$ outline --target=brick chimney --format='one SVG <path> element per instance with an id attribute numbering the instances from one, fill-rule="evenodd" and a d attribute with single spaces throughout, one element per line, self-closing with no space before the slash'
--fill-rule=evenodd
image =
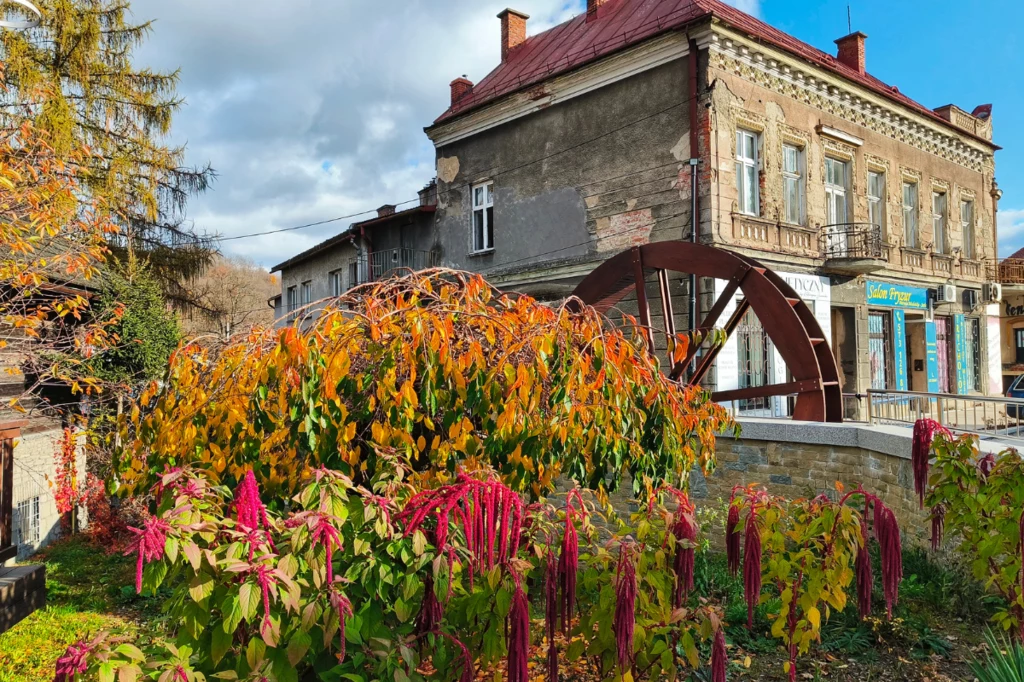
<path id="1" fill-rule="evenodd" d="M 587 0 L 587 14 L 586 21 L 589 22 L 596 19 L 597 17 L 598 8 L 607 2 L 607 0 Z"/>
<path id="2" fill-rule="evenodd" d="M 464 75 L 450 82 L 451 94 L 451 105 L 453 106 L 465 95 L 472 91 L 474 84 Z"/>
<path id="3" fill-rule="evenodd" d="M 501 23 L 501 62 L 505 62 L 511 50 L 526 41 L 526 26 L 529 15 L 510 9 L 506 9 L 497 15 Z"/>
<path id="4" fill-rule="evenodd" d="M 865 42 L 868 36 L 863 33 L 858 31 L 835 41 L 838 46 L 838 61 L 843 64 L 858 71 L 859 73 L 864 74 L 866 65 L 865 50 Z"/>
<path id="5" fill-rule="evenodd" d="M 386 204 L 377 209 L 378 218 L 386 217 L 394 215 L 396 211 L 396 205 L 388 205 Z"/>

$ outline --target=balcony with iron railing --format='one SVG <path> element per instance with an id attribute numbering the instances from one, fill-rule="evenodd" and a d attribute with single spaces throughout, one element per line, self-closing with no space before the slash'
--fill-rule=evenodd
<path id="1" fill-rule="evenodd" d="M 989 260 L 985 262 L 986 279 L 999 283 L 1006 287 L 1017 288 L 1024 290 L 1024 259 L 1014 258 L 999 260 Z"/>
<path id="2" fill-rule="evenodd" d="M 883 240 L 880 226 L 868 223 L 846 223 L 822 226 L 819 238 L 819 246 L 825 268 L 837 272 L 852 274 L 869 274 L 885 268 L 889 261 L 888 246 Z"/>
<path id="3" fill-rule="evenodd" d="M 435 267 L 441 264 L 437 252 L 404 248 L 393 248 L 380 250 L 370 254 L 369 258 L 363 257 L 357 260 L 353 265 L 351 272 L 352 285 L 364 284 L 368 281 L 377 281 L 393 275 L 399 275 Z"/>

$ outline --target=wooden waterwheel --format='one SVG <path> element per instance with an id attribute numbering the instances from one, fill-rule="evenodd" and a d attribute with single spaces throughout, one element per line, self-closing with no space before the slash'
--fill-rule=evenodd
<path id="1" fill-rule="evenodd" d="M 751 258 L 710 246 L 670 240 L 634 247 L 607 260 L 582 281 L 574 292 L 576 297 L 605 314 L 634 293 L 639 323 L 645 331 L 650 352 L 656 354 L 655 329 L 652 324 L 651 303 L 648 286 L 656 283 L 664 334 L 668 339 L 677 335 L 676 318 L 673 309 L 671 283 L 684 274 L 727 281 L 724 290 L 694 329 L 706 331 L 717 327 L 732 337 L 747 313 L 752 310 L 786 364 L 790 378 L 784 383 L 714 392 L 711 397 L 718 402 L 761 399 L 776 396 L 791 396 L 795 398 L 792 415 L 796 420 L 842 422 L 843 407 L 838 368 L 827 339 L 809 307 L 781 277 Z M 703 381 L 722 348 L 722 344 L 692 346 L 686 358 L 671 368 L 671 379 L 694 385 Z M 722 323 L 721 318 L 738 293 L 740 297 L 732 314 Z"/>

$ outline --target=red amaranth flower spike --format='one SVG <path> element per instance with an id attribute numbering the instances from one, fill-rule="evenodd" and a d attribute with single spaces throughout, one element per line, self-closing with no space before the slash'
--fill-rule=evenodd
<path id="1" fill-rule="evenodd" d="M 895 516 L 881 501 L 874 498 L 874 530 L 875 536 L 879 543 L 882 573 L 882 578 L 888 618 L 892 619 L 892 610 L 898 599 L 898 589 L 903 576 L 902 559 L 902 550 L 899 526 Z"/>
<path id="2" fill-rule="evenodd" d="M 620 547 L 620 555 L 617 569 L 615 594 L 616 598 L 613 628 L 616 641 L 617 661 L 621 672 L 629 669 L 632 664 L 635 618 L 635 604 L 637 588 L 635 570 L 631 548 L 623 543 Z"/>
<path id="3" fill-rule="evenodd" d="M 142 590 L 143 572 L 144 565 L 160 559 L 164 556 L 164 551 L 167 533 L 171 530 L 170 526 L 162 517 L 152 517 L 145 522 L 143 529 L 128 528 L 135 536 L 124 554 L 137 553 L 136 576 L 136 587 L 137 593 L 141 594 Z"/>
<path id="4" fill-rule="evenodd" d="M 762 550 L 760 534 L 757 522 L 755 506 L 752 504 L 747 520 L 745 530 L 743 571 L 744 589 L 744 595 L 748 610 L 748 629 L 753 629 L 753 618 L 754 610 L 759 600 L 762 585 L 761 574 L 761 568 Z"/>
<path id="5" fill-rule="evenodd" d="M 870 615 L 871 609 L 873 585 L 873 579 L 872 564 L 869 549 L 869 539 L 868 518 L 870 503 L 870 497 L 865 504 L 865 509 L 861 521 L 862 546 L 857 550 L 855 561 L 855 568 L 858 602 L 858 611 L 861 619 L 865 619 Z"/>
<path id="6" fill-rule="evenodd" d="M 694 516 L 694 508 L 685 494 L 679 499 L 679 506 L 677 512 L 677 517 L 672 529 L 676 539 L 677 547 L 674 567 L 676 575 L 676 585 L 674 603 L 675 608 L 680 608 L 694 588 L 694 577 L 695 549 L 697 537 L 697 525 Z"/>
<path id="7" fill-rule="evenodd" d="M 434 580 L 432 571 L 428 571 L 424 583 L 424 594 L 416 624 L 416 632 L 421 635 L 433 632 L 436 630 L 443 616 L 443 609 L 435 593 Z"/>
<path id="8" fill-rule="evenodd" d="M 450 641 L 460 651 L 459 656 L 462 668 L 459 682 L 472 682 L 475 678 L 475 671 L 473 665 L 473 659 L 467 647 L 458 639 L 453 636 L 442 631 L 438 631 L 438 634 Z"/>
<path id="9" fill-rule="evenodd" d="M 944 529 L 945 508 L 942 504 L 938 504 L 931 510 L 931 525 L 932 529 L 931 542 L 931 547 L 933 551 L 938 551 L 943 539 Z"/>
<path id="10" fill-rule="evenodd" d="M 332 607 L 338 615 L 339 621 L 339 631 L 340 635 L 339 650 L 337 657 L 339 664 L 344 662 L 346 654 L 346 618 L 353 616 L 353 609 L 351 603 L 345 595 L 335 588 L 330 587 L 330 602 Z"/>
<path id="11" fill-rule="evenodd" d="M 275 549 L 270 533 L 271 526 L 264 506 L 260 498 L 259 489 L 254 475 L 251 469 L 246 472 L 242 480 L 237 486 L 233 503 L 236 510 L 236 523 L 241 532 L 245 533 L 262 529 L 263 533 L 263 539 L 271 549 Z M 250 548 L 251 555 L 254 548 Z"/>
<path id="12" fill-rule="evenodd" d="M 586 509 L 578 490 L 573 490 L 567 495 L 565 513 L 565 524 L 559 562 L 559 580 L 561 588 L 562 631 L 567 635 L 571 626 L 577 591 L 578 562 L 579 548 L 578 536 L 575 521 L 576 516 L 585 517 Z M 574 501 L 578 503 L 579 511 L 574 506 Z"/>
<path id="13" fill-rule="evenodd" d="M 530 626 L 528 601 L 522 587 L 520 579 L 516 575 L 516 587 L 513 597 L 509 614 L 507 671 L 509 682 L 527 682 L 528 676 L 529 632 Z"/>
<path id="14" fill-rule="evenodd" d="M 549 546 L 548 551 L 547 569 L 545 579 L 545 617 L 546 635 L 548 640 L 547 663 L 547 670 L 548 680 L 557 681 L 558 677 L 558 653 L 555 638 L 558 627 L 559 601 L 558 591 L 559 583 L 559 567 L 552 547 Z"/>
<path id="15" fill-rule="evenodd" d="M 951 438 L 950 432 L 937 421 L 926 418 L 917 421 L 914 425 L 912 447 L 912 463 L 915 491 L 919 498 L 919 503 L 922 509 L 927 488 L 930 452 L 935 433 L 939 433 Z"/>
<path id="16" fill-rule="evenodd" d="M 723 630 L 720 626 L 714 637 L 712 648 L 711 669 L 711 682 L 726 682 L 727 658 L 726 644 L 724 636 Z"/>
<path id="17" fill-rule="evenodd" d="M 727 560 L 729 573 L 735 577 L 739 571 L 741 557 L 740 550 L 740 544 L 741 540 L 738 526 L 740 522 L 740 511 L 738 506 L 734 503 L 730 503 L 727 520 L 726 531 L 726 540 Z"/>
<path id="18" fill-rule="evenodd" d="M 74 682 L 77 674 L 87 673 L 89 656 L 94 648 L 94 644 L 87 644 L 83 639 L 70 645 L 62 656 L 56 661 L 54 682 Z"/>

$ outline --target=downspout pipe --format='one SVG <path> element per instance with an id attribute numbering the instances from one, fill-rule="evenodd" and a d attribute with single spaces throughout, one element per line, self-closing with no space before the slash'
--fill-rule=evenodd
<path id="1" fill-rule="evenodd" d="M 689 82 L 689 111 L 690 145 L 691 207 L 690 241 L 694 244 L 698 243 L 700 205 L 698 196 L 699 186 L 698 175 L 699 161 L 698 96 L 699 81 L 698 76 L 698 47 L 695 40 L 690 38 L 688 60 Z M 689 328 L 696 331 L 698 324 L 697 318 L 698 308 L 698 277 L 691 273 L 690 277 Z M 691 373 L 695 367 L 696 355 L 694 355 L 690 367 Z"/>

